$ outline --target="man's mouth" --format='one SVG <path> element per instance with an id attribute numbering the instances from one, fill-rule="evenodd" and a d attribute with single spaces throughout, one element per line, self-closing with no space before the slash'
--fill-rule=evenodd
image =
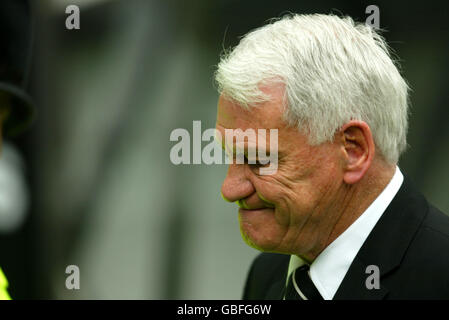
<path id="1" fill-rule="evenodd" d="M 266 208 L 272 209 L 276 207 L 274 205 L 262 200 L 260 200 L 264 203 L 256 205 L 254 208 L 252 208 L 246 204 L 245 199 L 241 199 L 237 201 L 236 202 L 240 209 L 249 210 L 253 210 L 268 209 Z"/>

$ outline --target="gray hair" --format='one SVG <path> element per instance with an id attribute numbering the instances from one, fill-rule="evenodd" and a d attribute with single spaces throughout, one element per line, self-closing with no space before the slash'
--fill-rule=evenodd
<path id="1" fill-rule="evenodd" d="M 282 83 L 285 87 L 284 100 L 286 104 L 284 119 L 288 124 L 296 126 L 303 132 L 309 135 L 309 144 L 316 145 L 332 140 L 335 133 L 339 128 L 352 119 L 364 121 L 370 126 L 376 146 L 381 156 L 389 163 L 397 163 L 400 155 L 406 148 L 406 143 L 408 108 L 408 85 L 401 76 L 388 50 L 388 46 L 382 36 L 369 26 L 361 23 L 356 23 L 349 17 L 341 18 L 337 16 L 320 14 L 304 15 L 294 15 L 284 16 L 246 34 L 232 51 L 223 53 L 215 75 L 219 92 L 246 108 L 259 103 L 269 101 L 270 97 L 259 88 L 264 84 Z"/>

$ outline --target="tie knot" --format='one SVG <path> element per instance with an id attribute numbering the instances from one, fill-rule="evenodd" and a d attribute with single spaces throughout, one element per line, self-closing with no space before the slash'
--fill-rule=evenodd
<path id="1" fill-rule="evenodd" d="M 308 265 L 303 265 L 294 270 L 293 273 L 289 276 L 285 298 L 287 300 L 323 300 L 323 299 L 310 277 Z"/>

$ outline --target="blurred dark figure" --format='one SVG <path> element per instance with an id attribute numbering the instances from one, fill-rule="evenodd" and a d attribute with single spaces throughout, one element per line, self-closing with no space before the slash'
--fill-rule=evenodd
<path id="1" fill-rule="evenodd" d="M 26 92 L 30 67 L 32 39 L 32 25 L 29 5 L 28 1 L 18 0 L 2 0 L 0 4 L 0 37 L 1 41 L 0 58 L 0 125 L 1 131 L 0 145 L 4 136 L 13 138 L 25 130 L 31 124 L 34 114 L 34 108 L 30 97 Z M 16 190 L 16 180 L 20 180 L 20 172 L 18 176 L 14 168 L 9 166 L 11 163 L 1 159 L 0 164 L 1 178 L 0 182 L 11 181 L 11 185 L 7 183 L 6 187 L 0 189 L 2 200 L 0 204 L 0 229 L 4 230 L 5 217 L 11 218 L 11 212 L 17 214 L 16 205 L 19 201 L 19 207 L 23 208 L 20 204 L 24 199 L 12 196 L 11 190 Z M 8 282 L 0 269 L 0 299 L 8 299 L 9 295 L 7 291 Z M 8 146 L 8 155 L 17 154 L 12 146 Z M 4 264 L 5 257 L 0 256 L 0 267 Z M 15 161 L 20 162 L 16 156 Z M 2 179 L 6 175 L 7 179 Z"/>
<path id="2" fill-rule="evenodd" d="M 28 1 L 22 0 L 3 0 L 0 5 L 0 35 L 1 39 L 0 62 L 0 97 L 2 114 L 4 121 L 4 126 L 3 131 L 6 135 L 15 136 L 24 130 L 31 122 L 33 118 L 33 109 L 31 99 L 25 90 L 28 83 L 28 76 L 30 68 L 32 39 L 31 20 Z"/>

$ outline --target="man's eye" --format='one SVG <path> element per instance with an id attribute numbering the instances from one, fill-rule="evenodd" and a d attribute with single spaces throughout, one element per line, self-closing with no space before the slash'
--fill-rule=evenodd
<path id="1" fill-rule="evenodd" d="M 254 166 L 261 167 L 270 165 L 270 161 L 269 160 L 265 161 L 261 161 L 258 159 L 254 159 L 256 160 L 248 161 L 249 164 Z"/>

